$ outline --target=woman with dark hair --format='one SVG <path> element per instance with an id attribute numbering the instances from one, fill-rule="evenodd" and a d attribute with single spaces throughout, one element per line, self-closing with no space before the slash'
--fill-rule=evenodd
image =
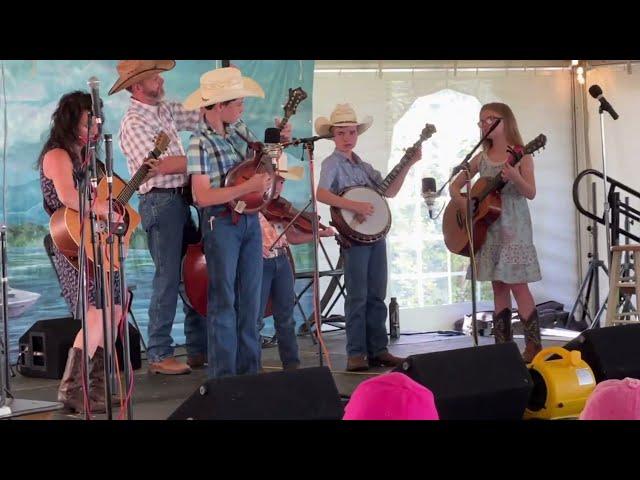
<path id="1" fill-rule="evenodd" d="M 91 95 L 80 91 L 75 91 L 62 96 L 52 116 L 51 130 L 40 155 L 37 164 L 39 170 L 45 210 L 50 215 L 63 206 L 79 211 L 78 187 L 83 169 L 84 148 L 88 143 L 98 141 L 98 126 L 94 123 L 88 132 L 89 114 L 92 108 Z M 79 331 L 69 352 L 66 367 L 58 392 L 58 399 L 67 409 L 81 413 L 87 404 L 92 413 L 105 412 L 104 342 L 102 320 L 102 311 L 95 307 L 96 288 L 92 273 L 87 277 L 88 291 L 88 304 L 86 320 L 88 341 L 87 350 L 91 363 L 89 375 L 89 399 L 85 402 L 82 383 L 82 365 L 83 331 Z M 71 310 L 75 312 L 79 288 L 78 266 L 62 254 L 52 243 L 52 260 L 60 282 L 62 294 Z M 116 287 L 114 292 L 115 318 L 119 319 L 122 315 L 119 280 L 117 275 L 114 280 Z M 94 210 L 99 217 L 106 219 L 108 215 L 108 201 L 97 199 L 94 204 Z M 106 315 L 110 315 L 109 307 Z"/>
<path id="2" fill-rule="evenodd" d="M 542 348 L 539 322 L 535 303 L 528 284 L 542 279 L 535 246 L 533 242 L 532 224 L 527 200 L 534 200 L 536 193 L 533 158 L 526 154 L 516 166 L 511 165 L 507 148 L 523 144 L 515 116 L 508 105 L 496 102 L 483 105 L 480 111 L 478 124 L 482 136 L 486 134 L 497 120 L 502 120 L 484 142 L 483 151 L 470 161 L 470 177 L 476 176 L 494 177 L 499 174 L 507 184 L 501 191 L 502 212 L 499 218 L 489 227 L 486 240 L 476 255 L 478 281 L 491 281 L 494 295 L 495 312 L 493 317 L 495 342 L 500 343 L 512 341 L 511 317 L 511 293 L 516 300 L 519 315 L 524 329 L 525 347 L 522 358 L 529 363 Z M 450 184 L 450 196 L 460 209 L 466 209 L 466 199 L 459 193 L 466 181 L 466 175 L 462 173 Z"/>

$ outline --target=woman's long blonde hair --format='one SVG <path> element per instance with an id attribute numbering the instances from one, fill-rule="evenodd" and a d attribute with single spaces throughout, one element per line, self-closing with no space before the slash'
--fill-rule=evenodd
<path id="1" fill-rule="evenodd" d="M 510 107 L 504 103 L 496 102 L 483 105 L 480 112 L 488 110 L 498 113 L 502 119 L 506 140 L 509 145 L 524 145 L 515 117 Z M 492 145 L 492 139 L 486 139 L 483 143 L 483 150 L 488 151 Z"/>

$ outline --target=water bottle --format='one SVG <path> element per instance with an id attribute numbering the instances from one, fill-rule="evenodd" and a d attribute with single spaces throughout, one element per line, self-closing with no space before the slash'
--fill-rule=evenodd
<path id="1" fill-rule="evenodd" d="M 390 339 L 398 339 L 400 335 L 399 309 L 396 297 L 392 297 L 389 306 L 389 312 L 390 334 Z"/>

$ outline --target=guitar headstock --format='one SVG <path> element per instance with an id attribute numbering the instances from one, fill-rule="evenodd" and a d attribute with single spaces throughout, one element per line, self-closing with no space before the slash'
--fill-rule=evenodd
<path id="1" fill-rule="evenodd" d="M 284 110 L 285 118 L 289 118 L 296 113 L 297 108 L 300 103 L 307 98 L 307 93 L 300 87 L 294 89 L 289 88 L 289 94 L 287 102 L 284 106 Z"/>
<path id="2" fill-rule="evenodd" d="M 427 123 L 421 132 L 419 140 L 412 146 L 406 149 L 405 152 L 407 155 L 412 156 L 413 152 L 420 147 L 423 142 L 431 137 L 436 131 L 435 126 Z"/>
<path id="3" fill-rule="evenodd" d="M 163 131 L 160 132 L 156 137 L 154 141 L 154 148 L 151 155 L 157 158 L 165 152 L 169 145 L 171 141 L 167 134 Z"/>
<path id="4" fill-rule="evenodd" d="M 533 140 L 523 147 L 523 155 L 532 154 L 541 149 L 545 147 L 547 142 L 547 138 L 544 134 L 540 134 Z"/>
<path id="5" fill-rule="evenodd" d="M 434 125 L 426 123 L 420 135 L 420 142 L 422 142 L 428 139 L 436 132 L 436 128 Z"/>

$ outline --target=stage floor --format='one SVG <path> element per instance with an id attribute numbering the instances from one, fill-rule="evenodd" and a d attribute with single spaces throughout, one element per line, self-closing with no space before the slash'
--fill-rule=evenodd
<path id="1" fill-rule="evenodd" d="M 198 369 L 187 375 L 171 376 L 148 374 L 144 352 L 142 368 L 135 372 L 135 390 L 133 400 L 133 418 L 137 420 L 164 420 L 207 379 L 204 369 Z M 347 372 L 345 347 L 346 339 L 344 331 L 337 330 L 323 333 L 324 342 L 330 354 L 332 371 L 338 389 L 341 395 L 349 396 L 359 383 L 369 378 L 386 372 L 388 368 L 375 368 L 365 372 Z M 388 349 L 394 354 L 400 356 L 464 348 L 473 346 L 473 339 L 469 336 L 449 336 L 430 333 L 418 333 L 416 334 L 403 334 L 398 340 L 391 343 Z M 59 380 L 28 378 L 18 374 L 10 380 L 12 392 L 16 398 L 30 400 L 55 401 Z M 319 366 L 319 356 L 318 347 L 313 345 L 309 336 L 298 337 L 302 363 L 302 367 Z M 266 372 L 281 370 L 276 347 L 263 349 L 263 367 Z M 53 420 L 74 420 L 83 419 L 83 415 L 72 415 L 58 411 L 46 416 L 39 415 L 38 419 L 47 418 Z M 569 340 L 559 338 L 543 337 L 544 346 L 563 345 Z M 479 345 L 493 344 L 493 337 L 479 337 Z M 178 348 L 175 353 L 184 359 L 185 353 L 183 348 Z M 515 338 L 522 351 L 524 342 L 522 338 Z M 95 419 L 106 419 L 106 414 L 95 415 Z M 113 414 L 116 419 L 118 415 L 118 407 L 114 406 Z"/>

